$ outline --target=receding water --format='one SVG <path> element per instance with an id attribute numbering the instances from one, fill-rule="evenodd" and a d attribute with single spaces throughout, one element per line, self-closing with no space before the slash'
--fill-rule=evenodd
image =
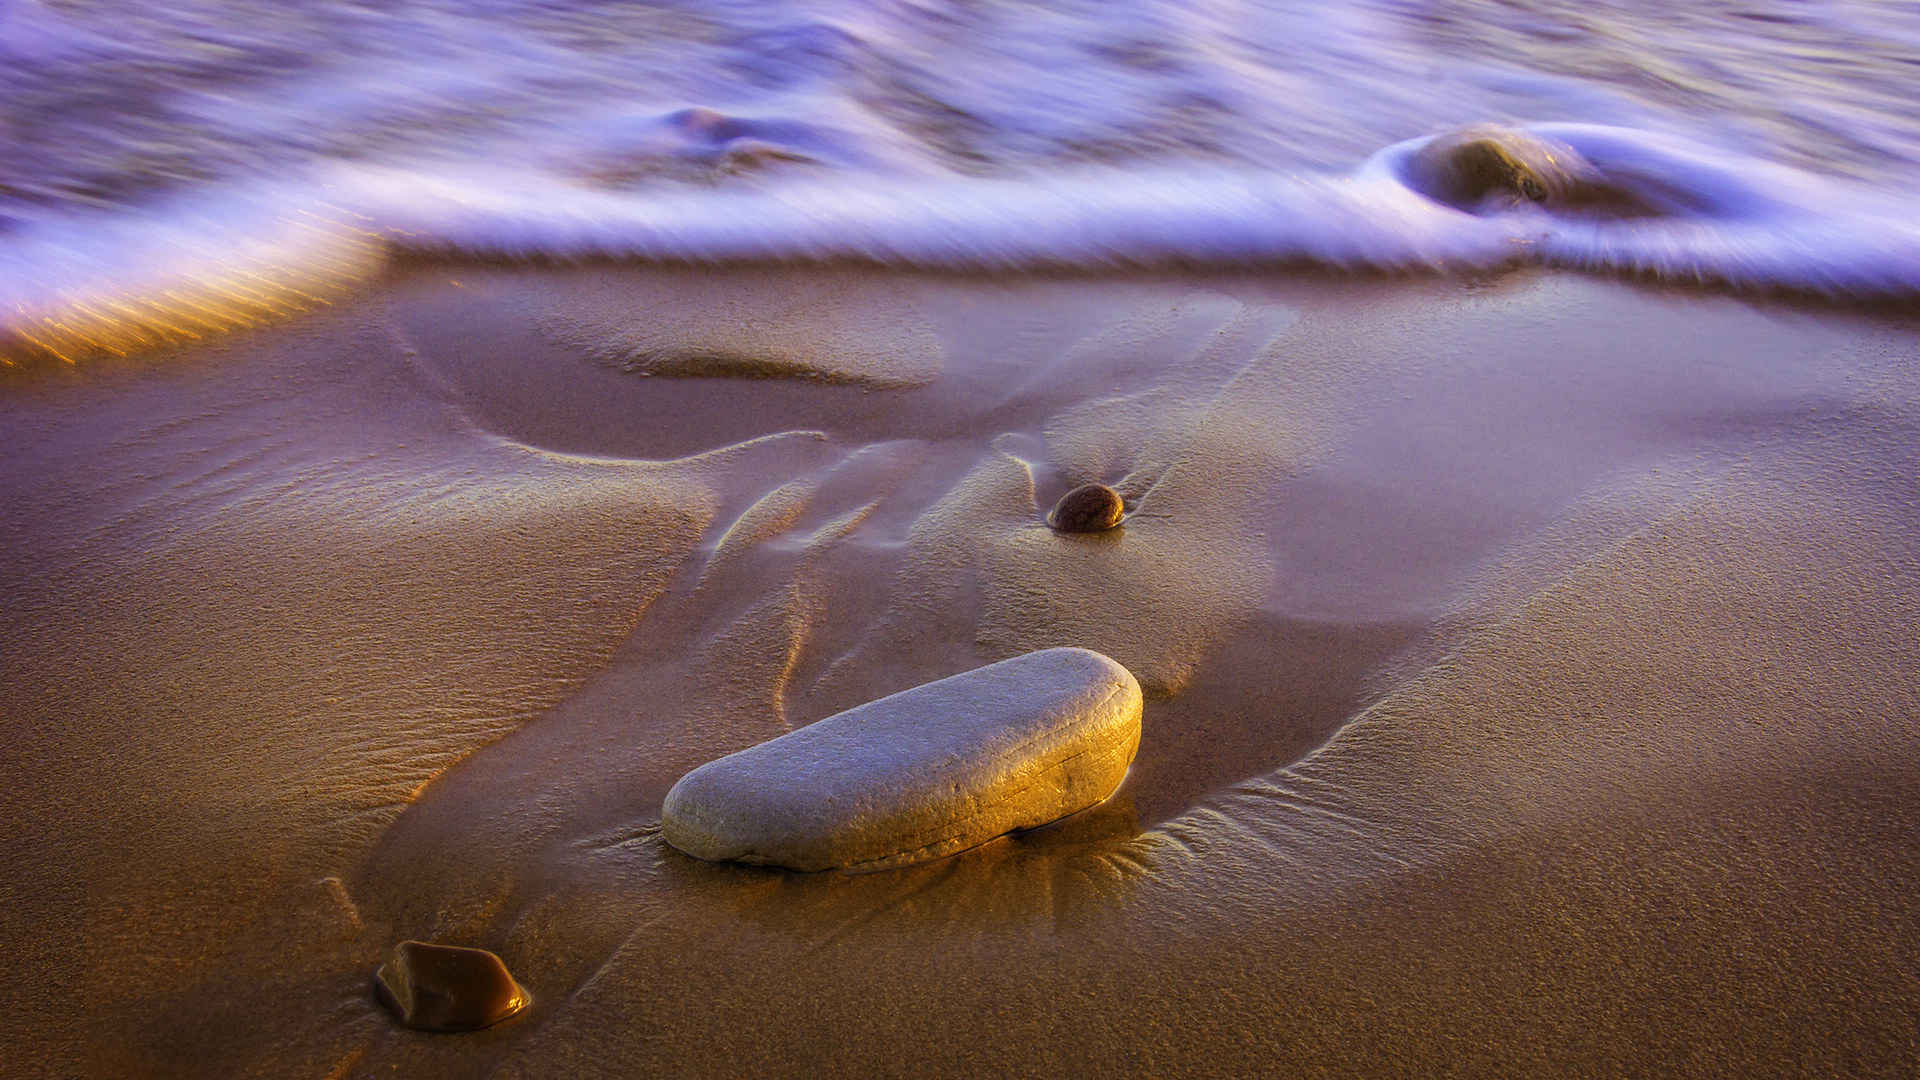
<path id="1" fill-rule="evenodd" d="M 400 4 L 197 2 L 132 7 L 81 0 L 7 0 L 0 20 L 0 339 L 73 357 L 249 323 L 367 275 L 392 250 L 500 257 L 784 261 L 825 258 L 925 266 L 1323 263 L 1363 268 L 1488 267 L 1524 262 L 1847 295 L 1904 296 L 1920 284 L 1920 216 L 1909 193 L 1920 170 L 1920 126 L 1909 103 L 1920 65 L 1920 8 L 1905 3 L 1637 3 L 1293 2 L 964 3 L 885 2 L 656 3 L 489 0 Z M 1599 218 L 1521 199 L 1461 208 L 1407 183 L 1406 163 L 1426 138 L 1481 123 L 1543 139 L 1630 204 L 1662 212 Z"/>

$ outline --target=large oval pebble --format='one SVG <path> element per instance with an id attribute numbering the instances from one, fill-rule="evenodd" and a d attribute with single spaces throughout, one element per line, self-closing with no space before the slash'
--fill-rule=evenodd
<path id="1" fill-rule="evenodd" d="M 1101 803 L 1121 784 L 1139 744 L 1142 695 L 1134 676 L 1113 659 L 1083 648 L 1055 648 L 1027 654 L 882 698 L 701 766 L 681 778 L 664 800 L 663 835 L 670 845 L 698 858 L 775 865 L 800 870 L 878 870 L 941 858 L 1018 829 L 1036 827 Z"/>

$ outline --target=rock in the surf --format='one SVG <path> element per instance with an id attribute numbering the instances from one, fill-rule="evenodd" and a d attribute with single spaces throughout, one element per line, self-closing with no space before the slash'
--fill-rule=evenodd
<path id="1" fill-rule="evenodd" d="M 1411 187 L 1438 201 L 1471 213 L 1499 212 L 1524 203 L 1537 204 L 1553 214 L 1608 218 L 1633 218 L 1657 215 L 1698 202 L 1697 198 L 1651 175 L 1609 175 L 1568 143 L 1523 130 L 1481 125 L 1434 137 L 1402 165 L 1402 177 Z"/>
<path id="2" fill-rule="evenodd" d="M 531 997 L 513 978 L 501 959 L 491 951 L 410 940 L 401 942 L 376 976 L 380 996 L 405 1026 L 434 1031 L 468 1031 L 489 1027 L 525 1009 Z"/>
<path id="3" fill-rule="evenodd" d="M 1120 495 L 1113 489 L 1103 484 L 1090 483 L 1074 488 L 1058 501 L 1047 519 L 1049 524 L 1055 531 L 1080 533 L 1106 531 L 1118 526 L 1124 516 L 1124 504 Z"/>
<path id="4" fill-rule="evenodd" d="M 1103 802 L 1122 782 L 1139 744 L 1142 695 L 1134 676 L 1113 659 L 1086 649 L 1056 648 L 1026 654 L 882 698 L 701 766 L 681 778 L 664 800 L 663 836 L 674 848 L 706 860 L 732 860 L 804 870 L 878 870 L 945 857 L 1015 830 L 1037 827 Z"/>
<path id="5" fill-rule="evenodd" d="M 1574 149 L 1523 131 L 1479 125 L 1433 138 L 1412 157 L 1406 168 L 1408 182 L 1418 190 L 1440 202 L 1468 211 L 1525 201 L 1556 204 L 1569 201 L 1597 179 L 1597 174 Z"/>

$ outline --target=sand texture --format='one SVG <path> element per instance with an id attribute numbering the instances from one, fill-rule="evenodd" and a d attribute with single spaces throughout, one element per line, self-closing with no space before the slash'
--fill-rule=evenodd
<path id="1" fill-rule="evenodd" d="M 0 795 L 6 814 L 0 941 L 11 960 L 0 1016 L 9 1076 L 1912 1075 L 1920 1065 L 1920 802 L 1920 327 L 1909 314 L 1818 309 L 1527 272 L 1486 281 L 1160 276 L 966 278 L 832 269 L 508 268 L 422 263 L 288 323 L 175 350 L 12 368 L 0 383 L 8 466 L 0 475 Z M 1139 751 L 1120 791 L 1092 811 L 934 861 L 872 874 L 803 874 L 688 858 L 662 840 L 662 800 L 688 770 L 879 698 L 1013 656 L 1064 645 L 1100 651 L 1133 672 L 1145 697 Z M 490 949 L 532 998 L 512 1021 L 458 1036 L 407 1030 L 375 999 L 372 974 L 408 939 Z M 1066 535 L 1046 521 L 1062 494 L 1106 483 L 1128 507 L 1122 528 Z"/>

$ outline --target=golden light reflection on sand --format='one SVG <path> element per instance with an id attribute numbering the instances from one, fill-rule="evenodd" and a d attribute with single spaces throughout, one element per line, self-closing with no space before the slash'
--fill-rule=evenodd
<path id="1" fill-rule="evenodd" d="M 92 292 L 65 292 L 35 308 L 17 302 L 10 317 L 0 323 L 0 366 L 22 370 L 50 361 L 72 366 L 100 356 L 125 359 L 141 352 L 201 341 L 207 337 L 265 325 L 326 305 L 375 276 L 387 261 L 386 241 L 380 234 L 351 222 L 354 215 L 301 210 L 278 219 L 251 245 L 220 236 L 209 236 L 198 258 L 187 258 L 160 280 Z"/>

